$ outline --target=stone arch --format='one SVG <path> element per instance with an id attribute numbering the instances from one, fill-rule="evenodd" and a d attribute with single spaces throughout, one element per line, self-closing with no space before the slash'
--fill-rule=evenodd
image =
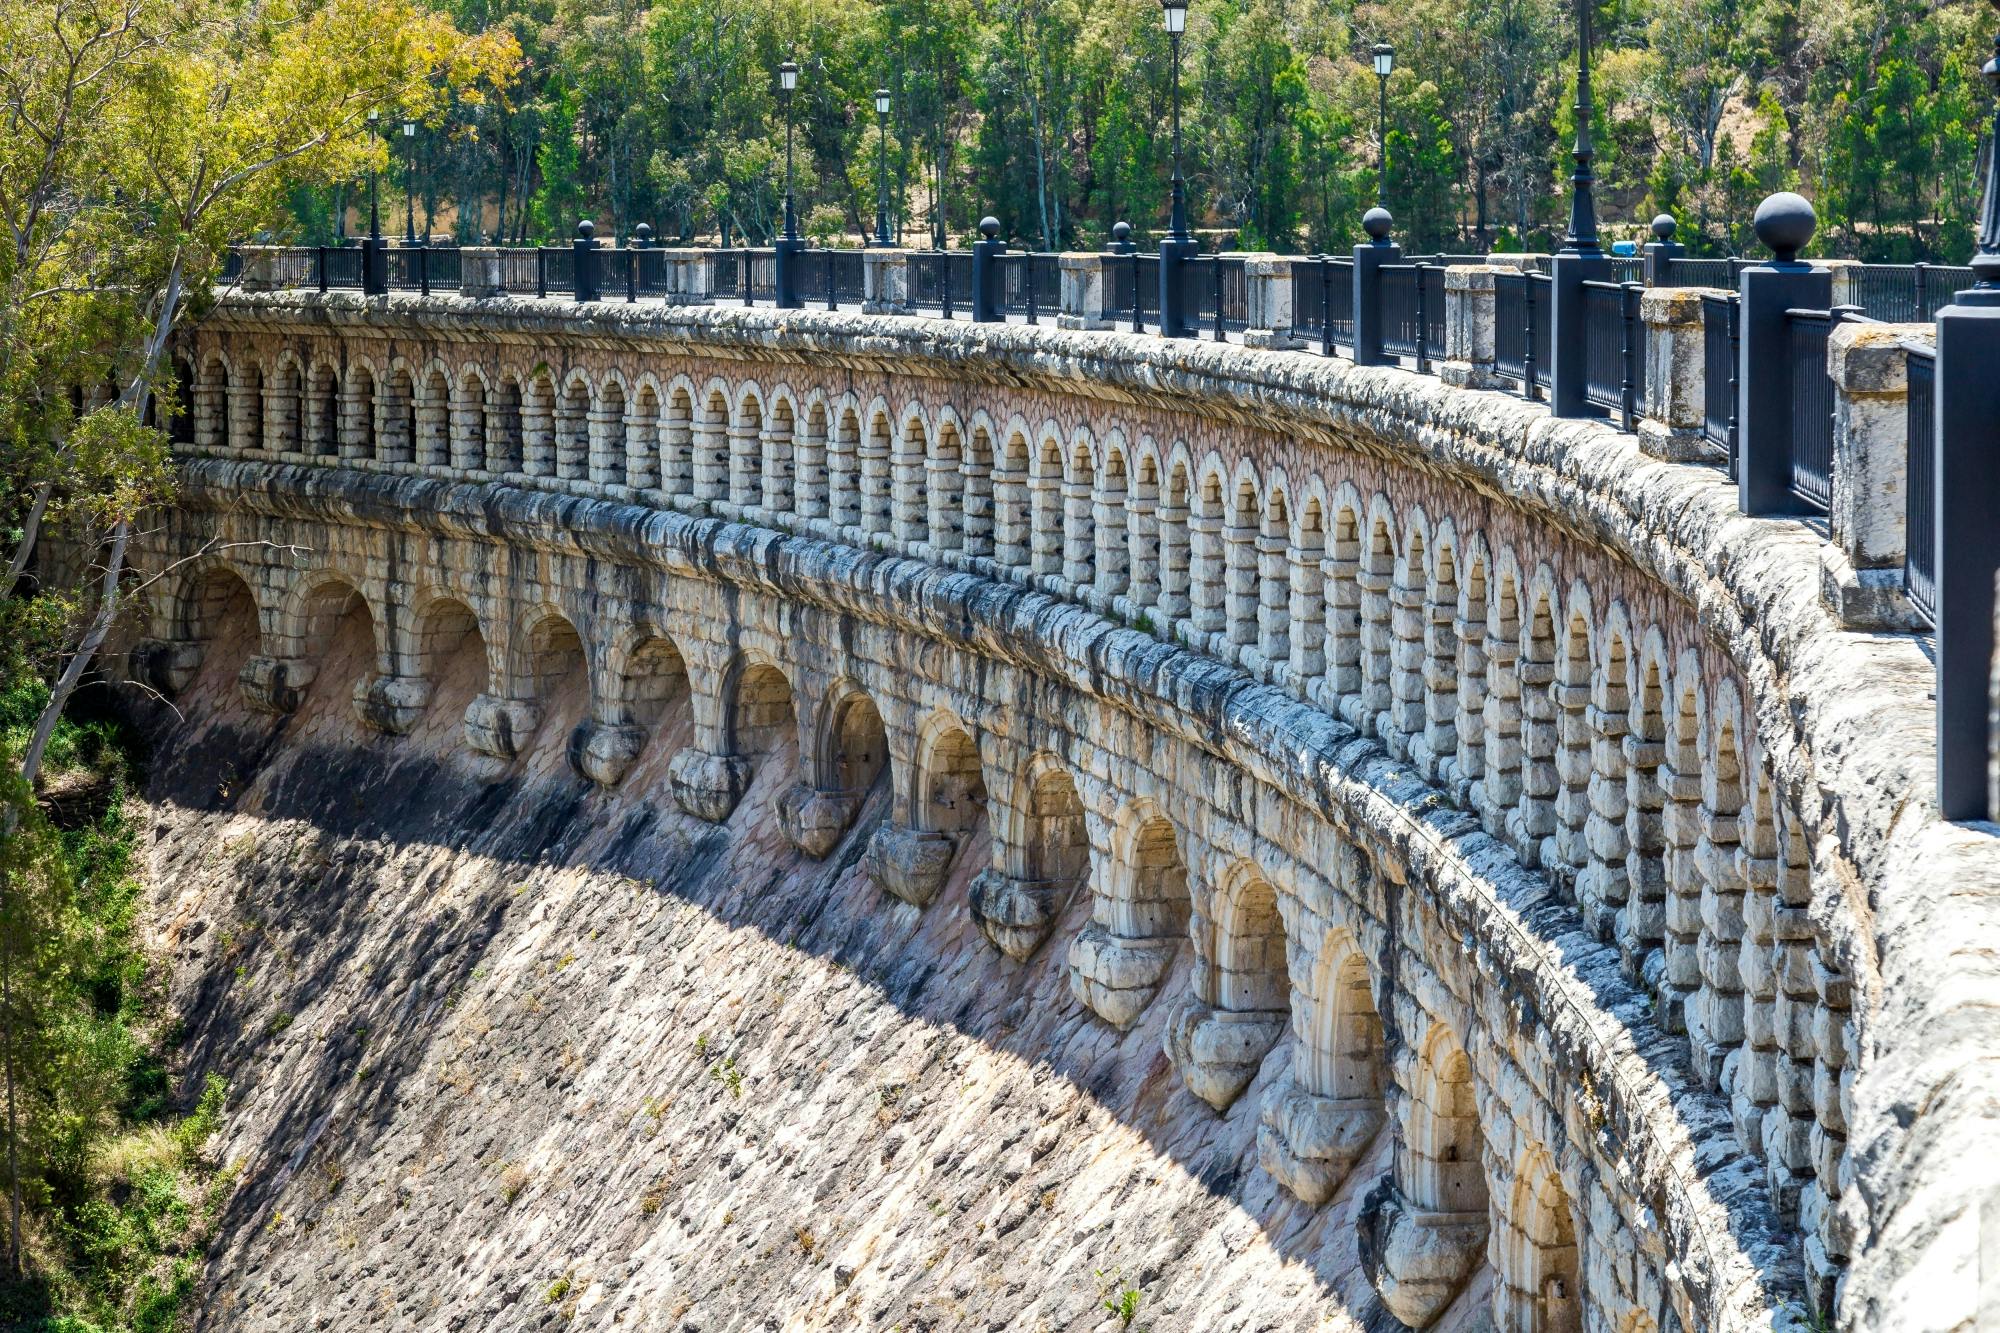
<path id="1" fill-rule="evenodd" d="M 917 749 L 916 782 L 912 784 L 911 825 L 919 831 L 966 836 L 986 818 L 987 794 L 980 754 L 972 736 L 957 719 L 940 716 L 927 727 Z"/>
<path id="2" fill-rule="evenodd" d="M 347 366 L 342 387 L 344 403 L 341 452 L 344 457 L 368 459 L 378 457 L 380 441 L 376 412 L 376 379 L 374 369 L 364 361 L 355 361 Z"/>
<path id="3" fill-rule="evenodd" d="M 313 661 L 325 655 L 342 620 L 358 610 L 367 616 L 372 632 L 382 623 L 360 588 L 360 582 L 343 572 L 324 568 L 303 575 L 287 595 L 280 613 L 277 638 L 284 646 L 284 656 Z M 383 646 L 377 634 L 370 632 L 379 654 Z"/>
<path id="4" fill-rule="evenodd" d="M 640 376 L 630 396 L 623 425 L 625 484 L 638 490 L 655 490 L 661 485 L 660 444 L 661 397 L 657 379 L 649 372 Z"/>
<path id="5" fill-rule="evenodd" d="M 812 765 L 815 783 L 823 791 L 856 796 L 868 792 L 890 764 L 886 726 L 872 697 L 857 684 L 847 680 L 838 684 L 822 706 Z"/>
<path id="6" fill-rule="evenodd" d="M 413 458 L 418 465 L 441 467 L 450 463 L 450 389 L 448 376 L 443 365 L 435 361 L 421 370 L 416 383 L 412 430 Z"/>
<path id="7" fill-rule="evenodd" d="M 779 386 L 771 391 L 759 449 L 762 470 L 759 501 L 769 513 L 776 515 L 796 513 L 795 480 L 798 410 L 794 393 L 789 387 Z"/>
<path id="8" fill-rule="evenodd" d="M 1027 539 L 1031 572 L 1039 576 L 1057 576 L 1062 573 L 1065 531 L 1063 504 L 1064 443 L 1054 422 L 1045 424 L 1034 446 L 1028 483 L 1029 507 Z"/>
<path id="9" fill-rule="evenodd" d="M 264 377 L 262 363 L 253 356 L 243 356 L 235 367 L 236 382 L 231 395 L 232 445 L 239 450 L 260 451 L 266 449 L 266 406 L 264 394 Z"/>
<path id="10" fill-rule="evenodd" d="M 485 662 L 485 638 L 476 613 L 463 601 L 451 594 L 437 592 L 421 596 L 414 605 L 411 617 L 411 642 L 409 658 L 416 676 L 435 684 L 440 680 L 448 660 L 463 649 L 468 640 L 476 640 L 480 648 L 481 662 Z"/>
<path id="11" fill-rule="evenodd" d="M 1097 471 L 1095 453 L 1088 433 L 1079 430 L 1068 445 L 1062 485 L 1062 575 L 1072 586 L 1080 589 L 1095 585 L 1097 540 L 1094 505 Z"/>
<path id="12" fill-rule="evenodd" d="M 416 427 L 416 390 L 413 372 L 400 357 L 391 362 L 386 378 L 380 383 L 377 402 L 378 426 L 378 457 L 391 462 L 410 462 L 413 456 Z"/>
<path id="13" fill-rule="evenodd" d="M 1289 659 L 1295 688 L 1305 692 L 1326 671 L 1326 622 L 1325 569 L 1328 529 L 1325 494 L 1314 488 L 1307 491 L 1297 509 L 1289 539 L 1290 562 L 1287 615 Z"/>
<path id="14" fill-rule="evenodd" d="M 1343 933 L 1332 935 L 1322 944 L 1313 991 L 1313 1007 L 1304 1045 L 1302 1089 L 1314 1095 L 1339 1100 L 1359 1100 L 1378 1104 L 1384 1092 L 1385 1048 L 1383 1024 L 1375 1004 L 1368 959 L 1351 938 Z"/>
<path id="15" fill-rule="evenodd" d="M 1103 465 L 1089 500 L 1095 588 L 1104 597 L 1111 598 L 1127 594 L 1130 584 L 1131 527 L 1134 521 L 1128 451 L 1122 435 L 1114 431 L 1105 439 L 1102 449 Z"/>
<path id="16" fill-rule="evenodd" d="M 793 693 L 790 681 L 782 670 L 766 659 L 746 656 L 735 661 L 725 679 L 724 743 L 727 755 L 748 757 L 762 755 L 780 748 L 795 732 Z"/>
<path id="17" fill-rule="evenodd" d="M 654 625 L 644 623 L 627 631 L 606 656 L 604 689 L 606 722 L 652 728 L 660 726 L 672 706 L 690 693 L 690 675 L 684 655 L 671 637 Z"/>
<path id="18" fill-rule="evenodd" d="M 1024 426 L 1010 423 L 995 480 L 996 561 L 1004 568 L 1022 568 L 1028 565 L 1030 548 L 1029 529 L 1032 519 L 1029 494 L 1031 452 Z"/>
<path id="19" fill-rule="evenodd" d="M 942 413 L 923 463 L 927 537 L 935 549 L 948 552 L 963 549 L 966 527 L 967 476 L 963 439 L 954 413 Z"/>
<path id="20" fill-rule="evenodd" d="M 1498 1276 L 1494 1298 L 1495 1321 L 1499 1327 L 1524 1333 L 1581 1333 L 1583 1326 L 1577 1230 L 1572 1206 L 1547 1151 L 1532 1146 L 1517 1170 L 1496 1253 Z"/>
<path id="21" fill-rule="evenodd" d="M 892 509 L 894 503 L 891 461 L 896 449 L 895 433 L 887 403 L 878 398 L 869 405 L 867 429 L 858 446 L 861 505 L 861 528 L 867 534 L 890 533 Z"/>
<path id="22" fill-rule="evenodd" d="M 289 348 L 277 354 L 266 390 L 263 409 L 268 448 L 278 453 L 296 453 L 302 449 L 302 412 L 304 377 L 297 357 Z"/>
<path id="23" fill-rule="evenodd" d="M 1554 847 L 1549 841 L 1556 824 L 1555 801 L 1560 785 L 1556 767 L 1555 703 L 1549 689 L 1555 680 L 1561 622 L 1550 571 L 1544 565 L 1527 585 L 1528 594 L 1518 632 L 1519 651 L 1516 675 L 1519 684 L 1521 757 L 1519 782 L 1520 800 L 1507 828 L 1524 865 L 1542 866 Z"/>
<path id="24" fill-rule="evenodd" d="M 160 414 L 167 424 L 170 442 L 178 447 L 196 443 L 195 416 L 193 406 L 196 377 L 194 365 L 185 352 L 176 351 L 170 359 L 172 379 L 166 393 L 156 392 L 156 400 L 164 409 Z"/>
<path id="25" fill-rule="evenodd" d="M 762 449 L 765 412 L 762 391 L 753 381 L 739 388 L 728 426 L 728 492 L 730 501 L 740 508 L 754 508 L 763 505 Z"/>
<path id="26" fill-rule="evenodd" d="M 1283 1035 L 1291 1020 L 1286 937 L 1276 886 L 1256 865 L 1244 860 L 1227 868 L 1192 920 L 1197 965 L 1193 993 L 1170 1018 L 1165 1038 L 1166 1051 L 1189 1090 L 1218 1111 L 1226 1110 L 1254 1080 L 1266 1054 Z"/>
<path id="27" fill-rule="evenodd" d="M 981 414 L 973 419 L 964 460 L 963 548 L 967 555 L 977 558 L 993 556 L 995 536 L 995 455 L 991 423 Z"/>
<path id="28" fill-rule="evenodd" d="M 1428 1212 L 1486 1215 L 1488 1197 L 1483 1167 L 1483 1138 L 1470 1059 L 1456 1034 L 1444 1024 L 1434 1022 L 1424 1041 L 1409 1104 L 1403 1147 L 1404 1169 L 1401 1176 L 1410 1201 Z"/>
<path id="29" fill-rule="evenodd" d="M 176 594 L 170 599 L 168 637 L 180 643 L 207 645 L 234 632 L 240 635 L 244 630 L 243 619 L 247 615 L 251 654 L 257 652 L 261 636 L 258 598 L 245 572 L 223 559 L 199 563 L 180 580 Z"/>
<path id="30" fill-rule="evenodd" d="M 1108 854 L 1094 878 L 1091 919 L 1069 947 L 1068 961 L 1071 990 L 1085 1006 L 1116 1028 L 1129 1028 L 1150 1002 L 1184 941 L 1192 914 L 1187 870 L 1175 827 L 1153 803 L 1142 800 L 1118 812 Z"/>
<path id="31" fill-rule="evenodd" d="M 524 429 L 524 403 L 520 377 L 515 371 L 501 372 L 489 391 L 486 404 L 486 449 L 485 470 L 496 476 L 516 475 L 523 471 Z"/>
<path id="32" fill-rule="evenodd" d="M 629 396 L 624 378 L 614 369 L 604 374 L 595 388 L 586 425 L 586 439 L 588 476 L 595 483 L 616 485 L 627 484 L 627 456 L 631 446 L 627 438 L 627 407 Z"/>
<path id="33" fill-rule="evenodd" d="M 574 370 L 564 380 L 554 411 L 554 445 L 555 477 L 567 480 L 588 479 L 590 455 L 589 426 L 592 402 L 592 387 L 588 376 L 582 370 Z"/>
<path id="34" fill-rule="evenodd" d="M 469 363 L 461 367 L 451 396 L 449 454 L 453 468 L 460 471 L 487 470 L 490 459 L 489 437 L 491 432 L 493 388 L 484 369 Z"/>
<path id="35" fill-rule="evenodd" d="M 924 492 L 926 460 L 930 435 L 921 409 L 915 402 L 905 405 L 898 419 L 900 423 L 893 437 L 890 474 L 891 494 L 891 532 L 898 542 L 912 544 L 927 541 L 929 533 L 928 515 Z"/>
<path id="36" fill-rule="evenodd" d="M 998 949 L 1019 961 L 1026 961 L 1048 936 L 1092 863 L 1086 814 L 1074 776 L 1055 754 L 1044 750 L 1032 756 L 1016 780 L 1007 812 L 997 867 L 980 876 L 972 886 L 970 905 L 976 925 Z"/>
<path id="37" fill-rule="evenodd" d="M 1225 876 L 1213 899 L 1212 953 L 1210 961 L 1210 984 L 1214 1007 L 1232 1013 L 1290 1011 L 1290 990 L 1285 949 L 1285 931 L 1275 886 L 1259 869 L 1246 863 L 1235 866 Z"/>
<path id="38" fill-rule="evenodd" d="M 230 434 L 229 407 L 230 372 L 226 358 L 218 349 L 211 348 L 196 363 L 196 373 L 190 381 L 188 410 L 192 419 L 191 442 L 203 448 L 219 448 L 227 446 Z"/>
<path id="39" fill-rule="evenodd" d="M 531 607 L 521 616 L 516 637 L 517 657 L 513 674 L 521 697 L 545 705 L 566 678 L 586 669 L 587 655 L 584 641 L 570 617 L 554 605 L 543 604 Z"/>
<path id="40" fill-rule="evenodd" d="M 683 497 L 692 494 L 693 478 L 693 387 L 684 376 L 675 378 L 666 390 L 660 429 L 660 486 L 670 497 Z"/>
<path id="41" fill-rule="evenodd" d="M 835 424 L 828 442 L 827 458 L 831 521 L 842 530 L 858 530 L 862 525 L 863 493 L 861 474 L 861 424 L 857 408 L 851 402 L 843 402 L 835 417 Z"/>
<path id="42" fill-rule="evenodd" d="M 1369 504 L 1359 550 L 1357 573 L 1358 658 L 1359 666 L 1358 706 L 1349 720 L 1367 734 L 1382 735 L 1384 721 L 1390 721 L 1394 663 L 1393 587 L 1400 557 L 1396 542 L 1397 524 L 1387 499 L 1378 494 Z"/>

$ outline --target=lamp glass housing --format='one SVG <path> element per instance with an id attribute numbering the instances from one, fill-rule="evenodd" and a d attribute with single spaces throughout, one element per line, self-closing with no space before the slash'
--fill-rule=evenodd
<path id="1" fill-rule="evenodd" d="M 1378 44 L 1373 48 L 1374 66 L 1377 76 L 1385 78 L 1392 73 L 1394 57 L 1393 48 L 1386 44 Z"/>
<path id="2" fill-rule="evenodd" d="M 797 65 L 789 60 L 782 63 L 779 68 L 781 87 L 787 93 L 793 92 L 797 86 L 799 70 Z"/>
<path id="3" fill-rule="evenodd" d="M 1187 13 L 1186 0 L 1161 0 L 1164 26 L 1167 33 L 1177 36 L 1185 32 Z"/>
<path id="4" fill-rule="evenodd" d="M 874 99 L 875 108 L 880 116 L 888 114 L 891 103 L 891 96 L 888 89 L 883 88 L 876 91 Z"/>
<path id="5" fill-rule="evenodd" d="M 405 137 L 414 137 L 416 129 L 415 123 L 410 121 L 405 121 L 402 125 L 402 132 Z"/>

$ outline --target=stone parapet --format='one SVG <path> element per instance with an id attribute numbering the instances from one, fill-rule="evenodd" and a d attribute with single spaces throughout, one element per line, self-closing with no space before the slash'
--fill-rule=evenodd
<path id="1" fill-rule="evenodd" d="M 1829 516 L 1832 544 L 1822 550 L 1822 600 L 1849 629 L 1908 631 L 1922 625 L 1903 587 L 1910 480 L 1907 473 L 1909 378 L 1907 344 L 1934 340 L 1931 325 L 1893 325 L 1847 322 L 1835 327 L 1828 339 L 1828 368 L 1835 390 L 1832 484 Z"/>

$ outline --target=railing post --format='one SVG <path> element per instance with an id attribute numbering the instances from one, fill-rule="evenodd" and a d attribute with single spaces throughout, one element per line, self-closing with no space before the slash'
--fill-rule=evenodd
<path id="1" fill-rule="evenodd" d="M 1246 347 L 1285 350 L 1297 349 L 1304 346 L 1295 329 L 1293 258 L 1260 252 L 1246 257 L 1244 266 L 1247 315 L 1244 343 Z"/>
<path id="2" fill-rule="evenodd" d="M 1336 343 L 1333 298 L 1333 256 L 1326 251 L 1319 256 L 1321 287 L 1321 355 L 1328 357 L 1333 357 Z"/>
<path id="3" fill-rule="evenodd" d="M 1550 403 L 1552 414 L 1559 418 L 1579 418 L 1596 415 L 1587 395 L 1588 335 L 1584 282 L 1610 280 L 1612 276 L 1611 258 L 1601 253 L 1566 250 L 1557 252 L 1551 261 L 1550 304 Z"/>
<path id="4" fill-rule="evenodd" d="M 386 240 L 377 236 L 370 236 L 362 240 L 362 266 L 363 290 L 365 295 L 386 295 L 388 287 Z"/>
<path id="5" fill-rule="evenodd" d="M 1739 508 L 1749 515 L 1780 515 L 1806 512 L 1793 490 L 1792 378 L 1794 373 L 1786 311 L 1791 308 L 1831 308 L 1831 274 L 1796 258 L 1816 229 L 1816 216 L 1808 200 L 1786 191 L 1769 197 L 1758 208 L 1755 219 L 1756 235 L 1775 255 L 1771 262 L 1746 268 L 1740 275 L 1738 406 L 1739 439 L 1738 460 Z"/>
<path id="6" fill-rule="evenodd" d="M 536 248 L 536 294 L 539 299 L 545 299 L 547 295 L 547 248 L 539 245 Z"/>
<path id="7" fill-rule="evenodd" d="M 974 243 L 972 248 L 973 288 L 971 299 L 971 317 L 975 323 L 998 322 L 1004 320 L 1004 305 L 997 288 L 1002 274 L 999 259 L 1007 250 L 1006 242 L 997 239 L 1000 225 L 996 217 L 988 216 L 981 219 L 979 226 L 982 239 Z"/>
<path id="8" fill-rule="evenodd" d="M 319 245 L 316 249 L 316 286 L 319 293 L 323 294 L 328 291 L 328 281 L 326 265 L 326 254 L 328 247 Z"/>
<path id="9" fill-rule="evenodd" d="M 1224 284 L 1223 279 L 1223 268 L 1220 251 L 1213 259 L 1211 264 L 1212 282 L 1212 340 L 1218 342 L 1226 341 L 1223 307 Z"/>
<path id="10" fill-rule="evenodd" d="M 831 311 L 837 310 L 836 280 L 833 259 L 834 249 L 830 246 L 823 246 L 821 252 L 821 256 L 825 309 Z"/>
<path id="11" fill-rule="evenodd" d="M 1655 239 L 1644 247 L 1643 281 L 1647 287 L 1669 287 L 1673 285 L 1672 262 L 1684 254 L 1686 248 L 1674 240 L 1678 225 L 1671 215 L 1662 213 L 1653 219 L 1651 229 Z"/>
<path id="12" fill-rule="evenodd" d="M 1427 374 L 1430 370 L 1430 359 L 1427 335 L 1427 305 L 1426 280 L 1430 265 L 1420 260 L 1414 267 L 1413 279 L 1415 286 L 1414 290 L 1416 367 L 1419 374 Z"/>
<path id="13" fill-rule="evenodd" d="M 636 302 L 637 297 L 640 257 L 638 252 L 650 249 L 652 244 L 652 230 L 649 224 L 640 223 L 635 228 L 626 248 L 626 284 L 628 304 Z"/>
<path id="14" fill-rule="evenodd" d="M 1902 584 L 1907 544 L 1907 490 L 1931 479 L 1907 476 L 1909 358 L 1901 343 L 1907 338 L 1929 339 L 1931 326 L 1841 322 L 1829 337 L 1829 371 L 1835 390 L 1831 503 L 1829 507 L 1830 544 L 1821 547 L 1821 599 L 1845 629 L 1911 631 L 1920 625 Z"/>
<path id="15" fill-rule="evenodd" d="M 1982 252 L 1972 260 L 1976 285 L 1960 293 L 1938 314 L 1935 377 L 1935 534 L 1938 731 L 1938 797 L 1943 818 L 1957 821 L 1989 818 L 1988 796 L 1989 715 L 1995 639 L 1996 572 L 2000 566 L 2000 472 L 1991 449 L 1995 426 L 2000 417 L 2000 325 L 2000 254 Z"/>
<path id="16" fill-rule="evenodd" d="M 573 282 L 575 299 L 579 302 L 593 302 L 600 299 L 599 268 L 599 253 L 594 236 L 594 222 L 585 218 L 577 224 L 576 235 L 572 245 L 573 253 Z"/>
<path id="17" fill-rule="evenodd" d="M 1486 389 L 1499 388 L 1502 382 L 1497 375 L 1497 270 L 1489 266 L 1455 265 L 1447 268 L 1445 276 L 1446 324 L 1446 360 L 1439 373 L 1445 383 L 1457 387 Z"/>
<path id="18" fill-rule="evenodd" d="M 663 251 L 663 261 L 667 274 L 667 301 L 674 305 L 708 305 L 715 300 L 715 272 L 718 254 L 715 250 L 695 247 L 683 247 Z"/>
<path id="19" fill-rule="evenodd" d="M 1387 209 L 1378 206 L 1368 210 L 1363 216 L 1363 228 L 1371 240 L 1354 248 L 1353 360 L 1356 366 L 1394 364 L 1384 350 L 1384 329 L 1381 293 L 1381 267 L 1401 261 L 1401 247 L 1388 239 L 1394 221 Z"/>
<path id="20" fill-rule="evenodd" d="M 1056 327 L 1066 330 L 1104 330 L 1114 327 L 1116 311 L 1111 308 L 1110 266 L 1115 260 L 1109 256 L 1092 252 L 1067 252 L 1057 257 L 1061 279 L 1061 301 Z"/>
<path id="21" fill-rule="evenodd" d="M 951 282 L 951 268 L 948 249 L 936 250 L 940 293 L 940 316 L 947 320 L 954 318 L 953 297 Z"/>
<path id="22" fill-rule="evenodd" d="M 1706 351 L 1702 289 L 1654 286 L 1644 290 L 1638 301 L 1641 334 L 1646 340 L 1643 416 L 1636 429 L 1642 453 L 1668 461 L 1692 461 L 1712 456 L 1704 435 Z"/>
<path id="23" fill-rule="evenodd" d="M 864 287 L 863 313 L 874 315 L 907 315 L 914 312 L 909 289 L 909 251 L 901 249 L 871 248 L 862 252 Z"/>
<path id="24" fill-rule="evenodd" d="M 428 257 L 430 252 L 427 239 L 419 241 L 415 251 L 415 256 L 418 273 L 418 283 L 420 294 L 426 296 L 430 294 Z"/>
<path id="25" fill-rule="evenodd" d="M 1021 268 L 1026 306 L 1025 319 L 1029 325 L 1037 325 L 1039 313 L 1036 278 L 1033 251 L 1022 256 Z"/>
<path id="26" fill-rule="evenodd" d="M 744 306 L 754 306 L 754 277 L 753 254 L 751 247 L 745 246 L 741 252 L 741 299 Z"/>
<path id="27" fill-rule="evenodd" d="M 1645 288 L 1642 282 L 1621 283 L 1621 350 L 1622 368 L 1621 391 L 1621 429 L 1630 434 L 1637 429 L 1641 388 L 1638 380 L 1638 354 L 1646 333 L 1640 318 L 1640 303 Z"/>
<path id="28" fill-rule="evenodd" d="M 775 270 L 775 306 L 781 309 L 803 309 L 805 302 L 800 286 L 800 270 L 807 243 L 803 238 L 780 236 L 773 242 Z"/>
<path id="29" fill-rule="evenodd" d="M 1168 234 L 1158 241 L 1158 267 L 1159 277 L 1158 328 L 1161 336 L 1172 338 L 1198 337 L 1199 331 L 1187 308 L 1186 267 L 1198 252 L 1198 242 L 1190 238 L 1180 239 Z M 1135 305 L 1137 299 L 1135 282 Z"/>

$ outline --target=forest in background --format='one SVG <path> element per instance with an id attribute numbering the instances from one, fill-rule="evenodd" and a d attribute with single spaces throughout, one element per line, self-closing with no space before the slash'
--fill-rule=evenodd
<path id="1" fill-rule="evenodd" d="M 385 109 L 393 165 L 381 181 L 384 234 L 404 233 L 404 185 L 414 164 L 416 231 L 464 241 L 564 239 L 585 215 L 608 237 L 647 222 L 662 240 L 767 241 L 781 225 L 785 135 L 774 71 L 785 58 L 799 62 L 797 182 L 801 227 L 817 242 L 856 245 L 875 222 L 878 84 L 893 94 L 886 139 L 891 207 L 905 245 L 963 244 L 987 212 L 1016 243 L 1040 249 L 1099 246 L 1119 218 L 1146 235 L 1163 224 L 1169 163 L 1170 55 L 1156 0 L 876 0 L 867 6 L 812 0 L 436 0 L 462 30 L 509 29 L 528 59 L 515 87 L 476 106 L 443 105 L 406 140 Z M 1637 239 L 1655 212 L 1672 213 L 1692 254 L 1746 252 L 1754 204 L 1772 190 L 1795 188 L 1816 202 L 1823 224 L 1816 251 L 1880 261 L 1965 261 L 1977 206 L 1976 167 L 1993 103 L 1978 71 L 1991 46 L 1992 13 L 1973 0 L 1607 0 L 1594 11 L 1598 209 L 1609 234 Z M 1369 48 L 1387 40 L 1397 53 L 1388 91 L 1388 201 L 1400 240 L 1413 250 L 1552 249 L 1564 225 L 1575 94 L 1575 7 L 1569 0 L 1193 0 L 1184 51 L 1186 166 L 1196 227 L 1212 245 L 1309 252 L 1350 246 L 1376 190 L 1377 83 Z M 293 198 L 300 240 L 331 242 L 343 214 L 366 230 L 366 190 L 359 183 Z"/>

